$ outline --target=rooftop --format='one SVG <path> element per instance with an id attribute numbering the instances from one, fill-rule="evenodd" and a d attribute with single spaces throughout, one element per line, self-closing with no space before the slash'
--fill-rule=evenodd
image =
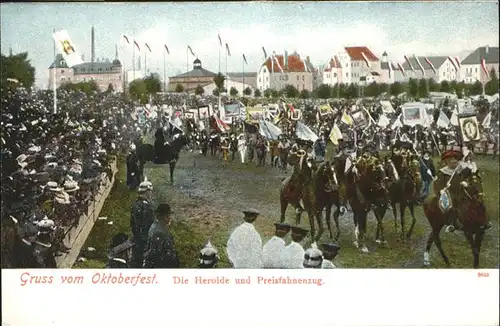
<path id="1" fill-rule="evenodd" d="M 331 71 L 331 68 L 342 68 L 341 64 L 340 63 L 340 58 L 339 60 L 338 56 L 334 56 L 336 57 L 331 58 L 329 62 L 325 68 L 324 71 L 327 72 Z"/>
<path id="2" fill-rule="evenodd" d="M 207 77 L 215 77 L 217 74 L 203 68 L 200 60 L 197 57 L 193 63 L 193 69 L 190 71 L 174 76 L 170 77 L 171 78 L 186 78 Z"/>
<path id="3" fill-rule="evenodd" d="M 61 54 L 57 54 L 55 58 L 55 61 L 50 65 L 49 69 L 53 69 L 55 64 L 56 68 L 69 68 L 66 63 L 66 62 Z"/>
<path id="4" fill-rule="evenodd" d="M 257 73 L 255 72 L 229 72 L 226 74 L 230 77 L 235 78 L 247 77 L 249 78 L 256 77 Z"/>
<path id="5" fill-rule="evenodd" d="M 308 69 L 306 70 L 304 65 L 304 61 L 301 59 L 299 54 L 294 53 L 287 56 L 288 60 L 288 64 L 286 67 L 285 64 L 284 55 L 274 55 L 275 60 L 273 64 L 271 61 L 271 57 L 267 58 L 263 65 L 266 65 L 268 70 L 277 73 L 281 72 L 279 67 L 280 65 L 284 72 L 307 72 L 305 71 L 313 72 L 314 68 L 307 58 L 305 61 Z M 275 62 L 278 61 L 279 65 Z"/>
<path id="6" fill-rule="evenodd" d="M 421 57 L 417 57 L 419 62 L 425 70 L 432 70 L 431 66 L 427 63 L 426 58 L 431 62 L 435 69 L 439 69 L 448 59 L 448 57 L 446 56 L 431 56 L 427 57 L 419 56 Z M 411 63 L 412 67 L 416 70 L 420 70 L 420 67 L 416 60 L 413 56 L 409 57 L 408 58 Z M 405 61 L 402 65 L 404 70 L 411 70 L 410 66 L 409 66 L 408 62 Z"/>
<path id="7" fill-rule="evenodd" d="M 358 46 L 356 47 L 345 47 L 345 50 L 349 56 L 351 60 L 356 61 L 363 61 L 364 59 L 362 54 L 363 52 L 368 61 L 379 61 L 379 60 L 368 47 L 364 46 Z"/>
<path id="8" fill-rule="evenodd" d="M 462 64 L 470 65 L 471 64 L 480 64 L 482 59 L 485 58 L 486 64 L 499 64 L 499 47 L 490 47 L 484 46 L 486 47 L 480 47 L 466 57 L 461 63 Z"/>
<path id="9" fill-rule="evenodd" d="M 117 67 L 121 67 L 121 64 L 116 64 L 113 62 L 109 62 L 109 60 L 105 62 L 88 62 L 77 65 L 72 67 L 75 74 L 101 73 L 109 73 L 116 72 L 116 70 L 111 69 Z"/>

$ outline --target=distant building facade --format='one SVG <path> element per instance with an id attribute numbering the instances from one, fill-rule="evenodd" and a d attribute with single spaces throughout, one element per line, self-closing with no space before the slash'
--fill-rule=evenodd
<path id="1" fill-rule="evenodd" d="M 227 75 L 228 79 L 240 83 L 248 84 L 251 88 L 257 88 L 257 72 L 228 72 Z"/>
<path id="2" fill-rule="evenodd" d="M 427 56 L 429 57 L 419 56 L 416 57 L 412 56 L 408 58 L 412 66 L 406 61 L 401 64 L 404 71 L 404 75 L 401 71 L 399 67 L 395 70 L 395 81 L 400 82 L 408 82 L 410 78 L 415 79 L 432 79 L 436 82 L 440 83 L 443 81 L 459 81 L 459 72 L 454 68 L 457 64 L 456 62 L 452 62 L 450 57 L 446 56 Z M 429 59 L 435 69 L 435 72 L 427 61 Z M 423 72 L 420 67 L 421 66 L 423 67 Z"/>
<path id="3" fill-rule="evenodd" d="M 196 59 L 193 63 L 193 70 L 175 76 L 169 77 L 169 81 L 168 88 L 169 91 L 175 91 L 178 84 L 181 84 L 186 92 L 194 91 L 198 86 L 204 87 L 214 82 L 214 78 L 217 74 L 203 68 L 200 60 Z"/>
<path id="4" fill-rule="evenodd" d="M 484 46 L 477 49 L 466 57 L 461 63 L 460 73 L 461 77 L 461 81 L 463 81 L 466 83 L 474 83 L 478 81 L 485 83 L 489 80 L 487 77 L 481 66 L 481 61 L 484 57 L 488 73 L 490 73 L 492 69 L 496 71 L 497 78 L 499 74 L 499 47 L 494 47 Z"/>

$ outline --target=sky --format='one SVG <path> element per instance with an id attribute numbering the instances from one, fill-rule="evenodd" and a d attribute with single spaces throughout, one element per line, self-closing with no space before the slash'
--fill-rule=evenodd
<path id="1" fill-rule="evenodd" d="M 229 45 L 231 56 L 227 56 L 227 72 L 256 72 L 264 61 L 263 46 L 269 55 L 274 51 L 278 54 L 297 52 L 302 56 L 309 56 L 314 66 L 326 64 L 331 57 L 347 46 L 368 46 L 379 58 L 386 50 L 391 61 L 400 62 L 405 54 L 422 56 L 439 55 L 457 55 L 463 58 L 479 46 L 498 46 L 499 20 L 497 2 L 458 2 L 384 3 L 367 2 L 343 3 L 294 2 L 194 3 L 6 3 L 0 4 L 1 30 L 1 52 L 8 55 L 10 49 L 15 53 L 27 51 L 36 71 L 36 86 L 46 89 L 48 82 L 48 68 L 54 59 L 52 29 L 64 29 L 69 33 L 78 53 L 83 54 L 87 62 L 91 59 L 91 25 L 95 26 L 96 58 L 115 59 L 115 45 L 118 45 L 118 56 L 127 70 L 132 70 L 132 47 L 124 44 L 122 34 L 127 35 L 141 45 L 141 54 L 135 52 L 136 59 L 140 54 L 144 70 L 144 43 L 148 42 L 153 52 L 147 54 L 147 65 L 149 72 L 157 72 L 163 77 L 165 57 L 167 76 L 172 76 L 186 71 L 186 63 L 192 69 L 193 56 L 187 53 L 187 45 L 191 47 L 206 69 L 215 72 L 219 71 L 219 50 L 220 54 L 220 71 L 226 72 L 226 51 L 219 46 L 218 34 Z M 165 56 L 163 45 L 169 46 L 170 54 Z M 242 57 L 245 53 L 248 64 L 244 65 Z"/>

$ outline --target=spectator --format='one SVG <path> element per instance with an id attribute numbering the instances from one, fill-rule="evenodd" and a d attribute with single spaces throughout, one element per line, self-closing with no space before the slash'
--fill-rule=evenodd
<path id="1" fill-rule="evenodd" d="M 156 218 L 149 230 L 147 244 L 147 251 L 145 255 L 144 266 L 146 268 L 179 268 L 179 262 L 173 238 L 168 229 L 171 222 L 171 214 L 172 214 L 170 205 L 163 203 L 158 206 L 156 210 Z"/>
<path id="2" fill-rule="evenodd" d="M 154 221 L 154 211 L 152 203 L 151 204 L 152 198 L 153 185 L 146 179 L 140 184 L 138 189 L 139 195 L 132 208 L 130 225 L 134 239 L 134 245 L 132 255 L 131 268 L 141 268 L 143 264 L 144 256 L 147 249 L 148 233 Z"/>

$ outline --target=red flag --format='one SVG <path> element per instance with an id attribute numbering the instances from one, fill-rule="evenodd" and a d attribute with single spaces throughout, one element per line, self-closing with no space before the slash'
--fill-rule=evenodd
<path id="1" fill-rule="evenodd" d="M 369 67 L 370 67 L 370 63 L 364 52 L 361 52 L 361 56 L 362 54 L 363 59 L 367 65 Z"/>
<path id="2" fill-rule="evenodd" d="M 140 47 L 136 40 L 134 40 L 134 43 L 139 51 L 140 51 Z"/>
<path id="3" fill-rule="evenodd" d="M 129 45 L 130 43 L 129 38 L 125 35 L 121 36 L 124 38 L 122 39 L 126 39 L 125 40 Z"/>
<path id="4" fill-rule="evenodd" d="M 448 56 L 448 58 L 453 66 L 456 72 L 457 70 L 458 72 L 458 69 L 455 63 L 455 62 L 451 56 Z"/>
<path id="5" fill-rule="evenodd" d="M 218 37 L 219 41 L 221 47 L 222 45 L 222 40 L 220 36 L 220 34 L 218 34 Z"/>
<path id="6" fill-rule="evenodd" d="M 231 56 L 230 50 L 228 44 L 229 43 L 224 44 L 226 45 L 227 54 L 230 56 Z"/>
<path id="7" fill-rule="evenodd" d="M 414 57 L 414 58 L 417 63 L 417 64 L 422 72 L 422 75 L 425 76 L 425 72 L 424 68 L 417 57 L 416 56 L 415 54 Z"/>
<path id="8" fill-rule="evenodd" d="M 406 75 L 405 71 L 403 67 L 400 63 L 398 63 L 398 67 L 401 72 L 402 72 L 403 76 L 407 77 L 406 76 Z"/>
<path id="9" fill-rule="evenodd" d="M 404 57 L 410 68 L 414 73 L 415 70 L 411 63 L 409 58 L 405 55 Z"/>
<path id="10" fill-rule="evenodd" d="M 485 58 L 482 58 L 481 62 L 481 66 L 483 70 L 486 75 L 487 79 L 488 78 L 490 77 L 489 74 L 489 73 L 486 66 Z"/>
<path id="11" fill-rule="evenodd" d="M 291 112 L 294 113 L 295 113 L 295 111 L 294 107 L 290 104 L 288 104 L 288 106 Z"/>
<path id="12" fill-rule="evenodd" d="M 165 43 L 164 47 L 168 55 L 169 54 L 170 54 L 169 50 L 166 44 Z"/>
<path id="13" fill-rule="evenodd" d="M 149 51 L 150 52 L 152 52 L 150 47 L 146 42 L 145 45 Z"/>
<path id="14" fill-rule="evenodd" d="M 193 56 L 195 56 L 195 55 L 191 47 L 188 45 L 188 49 Z"/>
<path id="15" fill-rule="evenodd" d="M 456 63 L 459 68 L 461 67 L 461 63 L 460 62 L 459 57 L 456 56 L 455 59 Z"/>
<path id="16" fill-rule="evenodd" d="M 243 59 L 245 64 L 249 64 L 247 62 L 246 56 L 245 58 L 245 54 L 243 54 Z"/>
<path id="17" fill-rule="evenodd" d="M 181 111 L 176 111 L 175 114 L 176 117 L 180 117 L 181 115 Z"/>
<path id="18" fill-rule="evenodd" d="M 429 59 L 426 57 L 425 60 L 429 65 L 430 66 L 434 73 L 435 75 L 436 73 L 436 69 Z"/>

